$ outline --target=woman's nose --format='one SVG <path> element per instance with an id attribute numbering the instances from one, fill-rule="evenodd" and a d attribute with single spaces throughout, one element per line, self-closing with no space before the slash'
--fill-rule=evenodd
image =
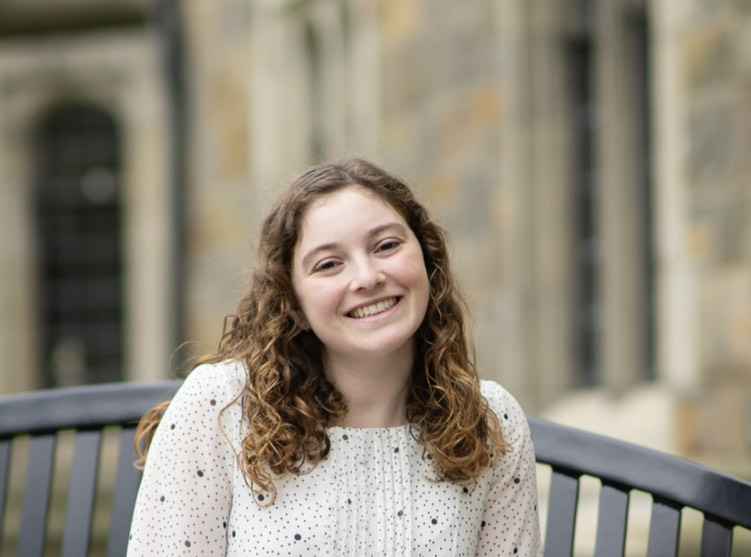
<path id="1" fill-rule="evenodd" d="M 381 285 L 385 282 L 385 274 L 369 263 L 365 263 L 357 265 L 351 284 L 351 290 L 355 291 L 360 289 L 369 290 Z"/>

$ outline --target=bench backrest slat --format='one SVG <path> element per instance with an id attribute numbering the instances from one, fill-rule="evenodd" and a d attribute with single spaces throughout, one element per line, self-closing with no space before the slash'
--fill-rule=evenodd
<path id="1" fill-rule="evenodd" d="M 134 449 L 135 427 L 124 427 L 120 434 L 119 453 L 114 504 L 111 521 L 107 552 L 109 557 L 119 557 L 125 554 L 128 541 L 131 520 L 141 475 L 139 471 L 134 467 L 135 457 Z"/>
<path id="2" fill-rule="evenodd" d="M 5 520 L 5 513 L 6 503 L 8 496 L 8 481 L 10 468 L 11 446 L 12 441 L 9 439 L 0 439 L 0 547 L 2 547 L 3 535 L 4 535 L 3 528 Z"/>
<path id="3" fill-rule="evenodd" d="M 66 521 L 63 539 L 63 557 L 79 557 L 88 554 L 90 542 L 99 465 L 102 431 L 82 431 L 76 433 L 75 444 L 75 455 L 70 478 L 67 498 Z"/>
<path id="4" fill-rule="evenodd" d="M 681 521 L 681 507 L 655 497 L 652 506 L 647 557 L 677 557 L 678 551 Z"/>
<path id="5" fill-rule="evenodd" d="M 705 516 L 702 531 L 702 536 L 701 557 L 731 557 L 733 536 L 733 527 L 721 522 L 710 516 Z M 751 509 L 748 510 L 751 514 Z"/>
<path id="6" fill-rule="evenodd" d="M 595 557 L 623 557 L 625 548 L 629 502 L 629 491 L 625 488 L 604 483 L 600 491 L 597 530 L 595 546 Z"/>
<path id="7" fill-rule="evenodd" d="M 53 467 L 55 459 L 56 436 L 52 434 L 32 436 L 30 440 L 25 495 L 22 514 L 22 520 L 19 535 L 19 548 L 23 557 L 42 557 L 46 538 L 47 515 L 51 494 Z"/>
<path id="8" fill-rule="evenodd" d="M 570 557 L 573 551 L 574 535 L 576 519 L 579 488 L 579 477 L 554 468 L 551 479 L 545 546 L 545 557 Z"/>

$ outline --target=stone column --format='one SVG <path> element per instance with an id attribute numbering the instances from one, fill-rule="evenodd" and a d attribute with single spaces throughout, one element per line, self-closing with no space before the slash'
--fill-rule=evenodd
<path id="1" fill-rule="evenodd" d="M 123 369 L 126 380 L 151 382 L 169 377 L 176 364 L 172 359 L 178 347 L 172 346 L 174 321 L 168 290 L 173 284 L 170 252 L 175 232 L 171 225 L 172 201 L 169 196 L 169 137 L 161 69 L 155 47 L 146 47 L 140 52 L 134 51 L 127 71 L 129 86 L 121 91 L 121 98 L 113 91 L 101 90 L 100 95 L 116 99 L 122 111 L 116 115 L 125 139 L 122 144 L 123 171 L 124 233 L 125 245 L 123 267 L 126 271 L 124 305 L 126 309 L 124 326 L 125 336 Z"/>
<path id="2" fill-rule="evenodd" d="M 573 329 L 572 302 L 573 292 L 572 277 L 575 258 L 573 242 L 575 211 L 573 205 L 574 195 L 572 179 L 572 100 L 568 95 L 566 52 L 563 47 L 566 5 L 562 2 L 551 3 L 546 0 L 530 1 L 532 16 L 532 38 L 529 66 L 531 73 L 531 94 L 534 104 L 532 113 L 533 157 L 530 170 L 533 178 L 528 187 L 532 189 L 534 211 L 533 262 L 535 293 L 535 333 L 536 369 L 539 401 L 544 405 L 562 396 L 565 390 L 574 383 Z"/>
<path id="3" fill-rule="evenodd" d="M 380 92 L 382 87 L 380 15 L 376 3 L 369 0 L 348 0 L 350 29 L 345 31 L 350 38 L 348 55 L 347 84 L 349 91 L 349 120 L 347 128 L 347 136 L 352 154 L 376 161 L 380 160 L 382 156 L 381 142 L 382 100 Z"/>
<path id="4" fill-rule="evenodd" d="M 311 107 L 313 111 L 321 111 L 318 120 L 322 128 L 323 154 L 324 160 L 341 157 L 347 145 L 346 126 L 349 114 L 349 106 L 350 92 L 347 77 L 347 58 L 349 54 L 344 41 L 344 32 L 341 9 L 335 2 L 320 2 L 311 4 L 308 18 L 309 24 L 319 48 L 319 69 L 317 99 L 319 104 Z"/>
<path id="5" fill-rule="evenodd" d="M 0 83 L 6 86 L 0 99 L 3 109 L 0 113 L 0 209 L 0 282 L 0 352 L 3 356 L 3 368 L 0 374 L 0 394 L 29 390 L 38 387 L 38 358 L 40 347 L 35 316 L 36 280 L 33 217 L 30 210 L 33 206 L 32 193 L 31 129 L 28 123 L 30 114 L 22 108 L 21 88 L 14 88 L 16 77 L 0 74 Z"/>
<path id="6" fill-rule="evenodd" d="M 500 272 L 500 294 L 502 379 L 516 394 L 533 404 L 543 405 L 560 396 L 571 383 L 573 370 L 571 301 L 572 229 L 569 123 L 569 100 L 566 95 L 565 64 L 561 47 L 562 6 L 541 2 L 503 0 L 498 3 L 499 56 L 502 61 L 500 86 L 505 104 L 500 156 L 501 182 L 495 201 L 503 263 Z"/>
<path id="7" fill-rule="evenodd" d="M 595 3 L 595 99 L 598 117 L 596 137 L 597 224 L 600 231 L 600 280 L 602 332 L 601 339 L 601 376 L 603 384 L 612 392 L 621 393 L 644 376 L 646 361 L 646 332 L 643 327 L 645 307 L 645 269 L 643 264 L 640 189 L 640 168 L 644 165 L 637 148 L 642 132 L 639 119 L 638 86 L 633 81 L 641 78 L 641 72 L 625 26 L 623 0 Z"/>
<path id="8" fill-rule="evenodd" d="M 534 259 L 535 234 L 532 186 L 534 178 L 532 170 L 534 164 L 533 134 L 531 129 L 533 105 L 529 92 L 532 88 L 529 54 L 531 47 L 529 2 L 525 0 L 498 0 L 497 7 L 498 48 L 500 64 L 500 89 L 505 108 L 502 124 L 499 158 L 501 182 L 494 196 L 495 219 L 502 261 L 500 268 L 498 294 L 499 331 L 500 379 L 517 397 L 527 401 L 535 401 L 538 388 L 536 380 L 538 367 L 535 324 L 536 294 Z"/>
<path id="9" fill-rule="evenodd" d="M 256 216 L 264 214 L 278 191 L 310 162 L 311 102 L 304 34 L 304 19 L 293 9 L 294 1 L 275 2 L 269 1 L 254 3 L 251 25 L 250 116 L 250 159 L 253 163 L 251 174 L 253 188 L 256 194 Z"/>
<path id="10" fill-rule="evenodd" d="M 653 0 L 650 4 L 650 18 L 653 27 L 654 107 L 655 198 L 658 271 L 657 279 L 658 299 L 658 350 L 657 359 L 658 379 L 665 382 L 678 392 L 695 395 L 700 387 L 699 345 L 698 270 L 692 265 L 688 241 L 690 227 L 688 193 L 685 188 L 684 168 L 685 154 L 689 151 L 685 104 L 687 95 L 681 73 L 682 63 L 682 23 L 688 15 L 690 4 L 668 0 Z"/>

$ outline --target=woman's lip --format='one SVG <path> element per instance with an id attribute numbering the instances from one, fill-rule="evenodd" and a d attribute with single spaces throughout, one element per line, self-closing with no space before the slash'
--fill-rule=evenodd
<path id="1" fill-rule="evenodd" d="M 375 303 L 393 298 L 396 298 L 396 303 L 392 306 L 386 310 L 366 317 L 358 318 L 349 316 L 349 313 L 358 307 L 365 307 L 363 306 L 358 306 L 346 314 L 344 315 L 352 320 L 359 321 L 370 321 L 386 316 L 391 313 L 394 309 L 398 307 L 402 300 L 404 296 L 390 296 L 364 305 L 366 306 Z"/>

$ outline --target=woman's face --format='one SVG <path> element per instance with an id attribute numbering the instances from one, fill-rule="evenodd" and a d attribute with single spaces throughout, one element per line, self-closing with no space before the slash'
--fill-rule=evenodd
<path id="1" fill-rule="evenodd" d="M 365 188 L 353 185 L 322 197 L 313 202 L 303 214 L 298 241 L 294 251 L 292 281 L 297 298 L 308 324 L 323 344 L 329 356 L 385 356 L 410 347 L 412 338 L 424 319 L 429 298 L 429 284 L 422 251 L 417 239 L 403 218 L 385 201 Z"/>

